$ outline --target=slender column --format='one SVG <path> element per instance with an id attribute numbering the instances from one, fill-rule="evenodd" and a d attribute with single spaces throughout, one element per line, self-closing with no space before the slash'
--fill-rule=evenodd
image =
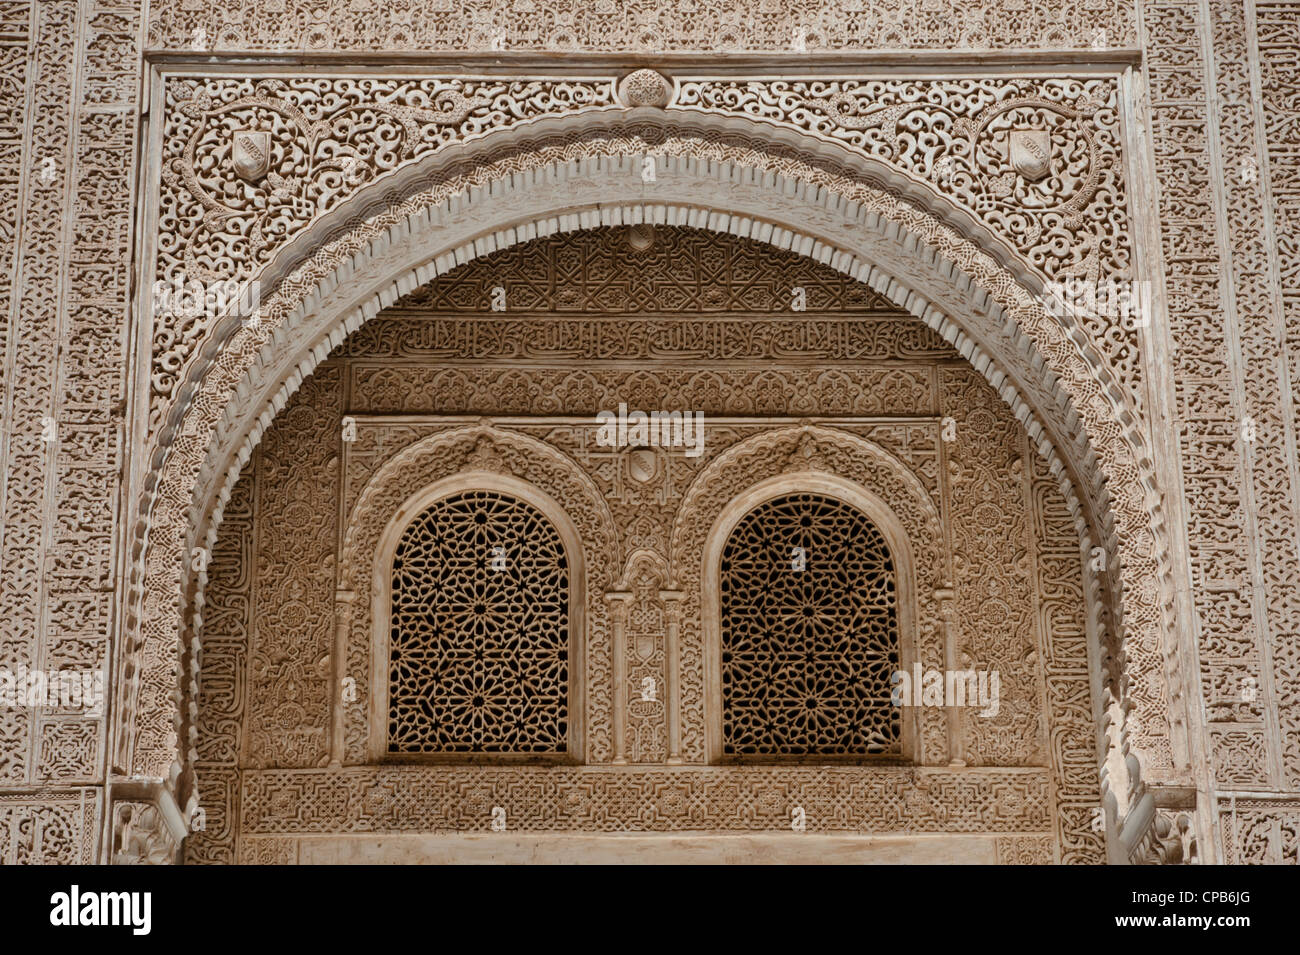
<path id="1" fill-rule="evenodd" d="M 610 608 L 612 627 L 613 653 L 613 677 L 614 683 L 613 702 L 614 710 L 613 717 L 614 753 L 612 762 L 619 765 L 628 763 L 625 752 L 626 740 L 627 685 L 626 664 L 626 629 L 627 617 L 633 596 L 631 592 L 616 591 L 607 593 L 605 598 Z"/>
<path id="2" fill-rule="evenodd" d="M 943 628 L 944 666 L 949 673 L 959 669 L 957 662 L 957 643 L 958 637 L 956 621 L 957 610 L 954 590 L 945 588 L 936 590 L 935 595 Z M 962 709 L 948 705 L 948 744 L 949 766 L 965 766 L 964 753 L 962 743 Z M 915 695 L 919 688 L 914 688 Z M 948 681 L 945 677 L 945 688 Z"/>
<path id="3" fill-rule="evenodd" d="M 659 595 L 663 603 L 666 623 L 665 665 L 666 673 L 666 710 L 669 753 L 666 762 L 672 765 L 683 764 L 680 752 L 679 635 L 683 612 L 682 603 L 684 592 L 660 590 Z"/>
<path id="4" fill-rule="evenodd" d="M 347 676 L 347 639 L 352 624 L 355 595 L 353 591 L 336 591 L 335 604 L 335 634 L 332 665 L 332 719 L 330 737 L 330 767 L 341 767 L 344 755 L 345 721 L 345 706 L 351 701 L 346 698 L 344 681 Z"/>

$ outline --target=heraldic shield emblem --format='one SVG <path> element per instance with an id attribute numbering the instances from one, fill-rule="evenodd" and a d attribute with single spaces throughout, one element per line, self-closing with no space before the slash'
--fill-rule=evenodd
<path id="1" fill-rule="evenodd" d="M 245 130 L 238 130 L 233 133 L 232 154 L 232 164 L 237 174 L 247 181 L 254 181 L 264 176 L 270 167 L 271 156 L 270 133 L 265 131 Z"/>
<path id="2" fill-rule="evenodd" d="M 1047 129 L 1035 128 L 1019 128 L 1010 131 L 1009 142 L 1010 162 L 1018 174 L 1028 181 L 1036 181 L 1045 177 L 1050 172 L 1050 134 Z"/>

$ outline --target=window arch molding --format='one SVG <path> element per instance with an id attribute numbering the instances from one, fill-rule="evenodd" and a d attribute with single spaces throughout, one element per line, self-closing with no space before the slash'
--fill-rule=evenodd
<path id="1" fill-rule="evenodd" d="M 812 470 L 788 472 L 763 480 L 735 496 L 718 517 L 709 533 L 704 551 L 702 605 L 707 707 L 707 761 L 716 763 L 723 755 L 722 623 L 721 568 L 725 548 L 737 526 L 751 513 L 771 502 L 792 494 L 815 494 L 852 507 L 864 515 L 881 532 L 894 566 L 898 636 L 899 669 L 909 669 L 918 658 L 916 585 L 912 549 L 906 528 L 885 501 L 871 490 L 837 474 Z M 911 761 L 915 753 L 919 719 L 916 709 L 905 710 L 900 721 L 901 758 Z"/>
<path id="2" fill-rule="evenodd" d="M 357 441 L 343 445 L 346 520 L 339 555 L 335 600 L 334 691 L 330 737 L 330 762 L 334 765 L 366 765 L 383 755 L 382 742 L 376 750 L 373 731 L 375 646 L 374 593 L 386 534 L 400 522 L 394 516 L 406 512 L 441 482 L 472 472 L 485 482 L 503 477 L 517 480 L 556 503 L 558 510 L 542 510 L 560 531 L 566 546 L 575 535 L 582 543 L 581 562 L 573 576 L 583 589 L 580 609 L 581 659 L 570 661 L 570 679 L 579 683 L 571 724 L 577 746 L 573 758 L 589 762 L 607 762 L 612 752 L 610 722 L 612 682 L 609 678 L 609 627 L 604 595 L 618 574 L 619 537 L 611 512 L 598 487 L 574 461 L 559 450 L 528 435 L 481 420 L 461 426 L 431 425 L 424 429 L 401 422 L 357 418 Z M 399 442 L 396 450 L 375 454 L 381 437 Z M 355 699 L 347 699 L 341 688 L 346 677 L 355 681 Z"/>
<path id="3" fill-rule="evenodd" d="M 567 698 L 568 717 L 567 752 L 556 756 L 555 761 L 581 761 L 584 695 L 586 570 L 581 535 L 561 504 L 544 491 L 517 477 L 492 471 L 466 471 L 444 478 L 412 495 L 393 514 L 379 540 L 373 565 L 371 588 L 373 632 L 370 679 L 369 750 L 374 760 L 392 758 L 388 751 L 388 720 L 391 686 L 388 663 L 391 646 L 392 570 L 397 550 L 410 525 L 430 507 L 466 492 L 493 492 L 519 500 L 538 511 L 558 534 L 568 565 L 568 675 Z"/>
<path id="4" fill-rule="evenodd" d="M 899 458 L 867 437 L 825 424 L 803 423 L 748 437 L 722 452 L 692 480 L 674 522 L 670 549 L 672 571 L 684 587 L 683 620 L 679 643 L 680 677 L 680 715 L 682 755 L 686 762 L 713 762 L 717 754 L 712 743 L 721 733 L 708 731 L 714 713 L 711 692 L 717 681 L 708 677 L 709 640 L 704 628 L 718 615 L 706 613 L 703 603 L 707 590 L 716 590 L 716 569 L 711 575 L 705 555 L 720 526 L 720 518 L 740 496 L 772 479 L 823 475 L 849 482 L 877 497 L 905 531 L 914 590 L 916 650 L 925 666 L 944 666 L 953 640 L 941 607 L 951 607 L 952 587 L 944 527 L 939 509 L 924 479 Z M 952 718 L 940 708 L 931 707 L 914 714 L 917 731 L 911 758 L 916 765 L 942 766 L 959 757 L 960 744 Z"/>

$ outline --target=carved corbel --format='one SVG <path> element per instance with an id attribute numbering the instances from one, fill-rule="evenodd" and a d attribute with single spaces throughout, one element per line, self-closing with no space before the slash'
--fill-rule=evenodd
<path id="1" fill-rule="evenodd" d="M 158 783 L 131 783 L 118 783 L 113 789 L 111 863 L 120 865 L 145 864 L 151 865 L 174 864 L 180 862 L 180 847 L 190 828 L 169 789 Z"/>

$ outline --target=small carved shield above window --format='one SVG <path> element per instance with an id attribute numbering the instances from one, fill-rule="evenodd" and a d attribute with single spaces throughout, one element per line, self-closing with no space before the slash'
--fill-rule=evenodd
<path id="1" fill-rule="evenodd" d="M 1018 174 L 1028 181 L 1036 181 L 1045 177 L 1050 171 L 1050 134 L 1047 129 L 1037 128 L 1022 128 L 1010 130 L 1009 141 L 1010 162 Z"/>
<path id="2" fill-rule="evenodd" d="M 232 152 L 231 156 L 234 169 L 241 178 L 251 182 L 263 177 L 269 169 L 271 160 L 270 133 L 265 131 L 245 130 L 238 130 L 233 132 Z"/>

